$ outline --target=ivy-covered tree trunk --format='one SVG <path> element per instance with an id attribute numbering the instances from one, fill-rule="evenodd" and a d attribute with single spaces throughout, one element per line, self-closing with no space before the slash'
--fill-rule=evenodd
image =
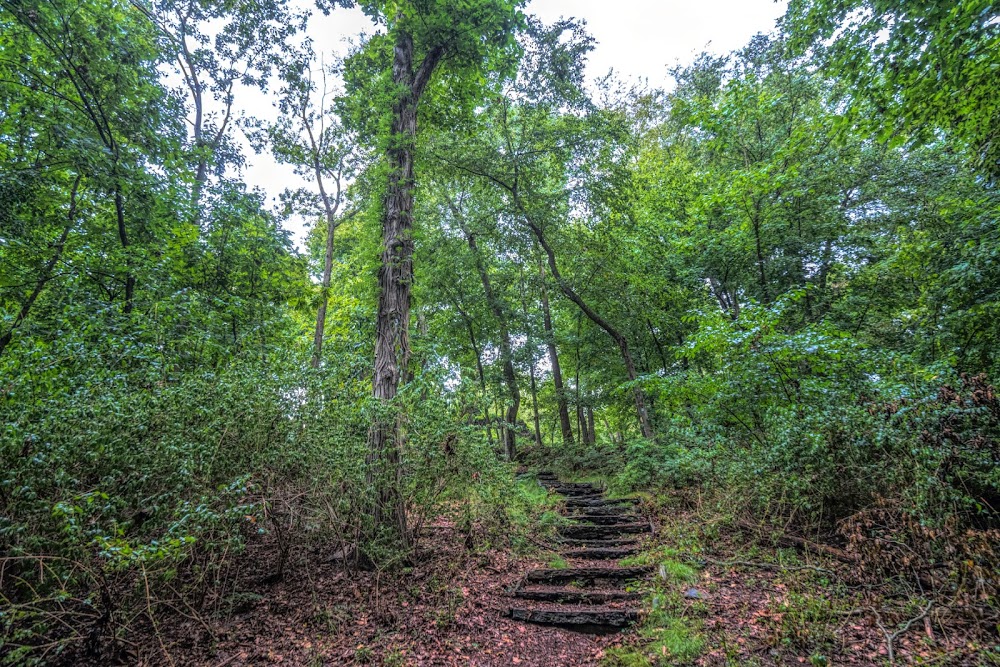
<path id="1" fill-rule="evenodd" d="M 410 358 L 409 328 L 413 269 L 412 261 L 413 251 L 412 221 L 414 178 L 413 152 L 417 133 L 417 106 L 424 88 L 444 52 L 442 48 L 432 49 L 426 56 L 417 72 L 413 71 L 414 46 L 412 37 L 406 30 L 399 30 L 395 40 L 392 76 L 397 93 L 392 110 L 391 132 L 386 150 L 389 172 L 382 219 L 383 236 L 381 262 L 378 274 L 379 292 L 376 331 L 373 394 L 383 408 L 376 417 L 369 433 L 368 477 L 375 495 L 372 517 L 377 528 L 390 530 L 399 544 L 405 548 L 409 543 L 405 510 L 400 485 L 400 454 L 402 435 L 391 404 L 397 395 L 400 383 Z"/>

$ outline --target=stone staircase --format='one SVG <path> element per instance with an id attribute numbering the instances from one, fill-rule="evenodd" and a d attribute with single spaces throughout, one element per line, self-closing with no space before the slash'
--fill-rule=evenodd
<path id="1" fill-rule="evenodd" d="M 636 621 L 641 615 L 637 604 L 639 594 L 628 589 L 628 584 L 643 579 L 653 572 L 652 566 L 621 567 L 617 560 L 639 553 L 639 538 L 651 531 L 651 524 L 633 512 L 635 501 L 630 499 L 606 499 L 603 491 L 588 483 L 562 483 L 553 473 L 542 472 L 537 475 L 539 482 L 549 490 L 565 496 L 565 515 L 574 522 L 559 529 L 559 552 L 569 565 L 564 568 L 542 568 L 528 571 L 510 595 L 515 599 L 505 613 L 515 620 L 601 634 L 618 631 Z"/>

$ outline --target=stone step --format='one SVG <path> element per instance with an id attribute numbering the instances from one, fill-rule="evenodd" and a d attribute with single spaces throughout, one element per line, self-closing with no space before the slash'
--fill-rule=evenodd
<path id="1" fill-rule="evenodd" d="M 622 499 L 609 499 L 598 496 L 599 497 L 569 497 L 564 501 L 567 508 L 594 507 L 613 507 L 623 505 L 634 505 L 641 502 L 637 499 L 626 498 Z"/>
<path id="2" fill-rule="evenodd" d="M 572 513 L 568 515 L 571 519 L 575 516 L 608 515 L 617 515 L 630 510 L 629 506 L 621 504 L 610 503 L 602 505 L 591 505 L 575 507 L 567 507 L 568 510 L 572 510 Z"/>
<path id="3" fill-rule="evenodd" d="M 603 492 L 597 489 L 591 488 L 586 488 L 566 487 L 562 485 L 552 485 L 545 487 L 551 492 L 573 498 L 584 498 L 603 499 Z"/>
<path id="4" fill-rule="evenodd" d="M 637 554 L 640 550 L 636 547 L 624 547 L 620 548 L 592 548 L 569 550 L 561 553 L 566 558 L 571 558 L 595 560 L 610 560 L 623 558 Z"/>
<path id="5" fill-rule="evenodd" d="M 514 592 L 513 597 L 526 600 L 545 602 L 554 602 L 568 604 L 605 604 L 611 602 L 617 602 L 637 600 L 642 596 L 637 592 L 632 592 L 616 590 L 597 591 L 561 588 L 555 589 L 541 589 L 521 588 Z"/>
<path id="6" fill-rule="evenodd" d="M 551 485 L 566 489 L 593 490 L 601 490 L 592 483 L 588 482 L 581 483 L 567 482 L 556 482 Z"/>
<path id="7" fill-rule="evenodd" d="M 637 539 L 633 536 L 607 539 L 582 539 L 564 538 L 559 540 L 560 544 L 565 546 L 576 547 L 609 548 L 633 546 L 637 545 Z"/>
<path id="8" fill-rule="evenodd" d="M 584 632 L 599 634 L 616 632 L 639 620 L 639 612 L 631 609 L 612 609 L 602 608 L 571 610 L 530 609 L 513 607 L 508 609 L 506 615 L 514 620 L 558 627 Z"/>
<path id="9" fill-rule="evenodd" d="M 576 539 L 614 539 L 626 534 L 639 534 L 651 531 L 648 523 L 637 522 L 628 524 L 620 524 L 609 526 L 587 525 L 573 525 L 560 527 L 559 533 L 562 537 Z"/>
<path id="10" fill-rule="evenodd" d="M 561 584 L 572 582 L 617 581 L 625 581 L 639 579 L 653 572 L 653 566 L 635 566 L 633 567 L 591 567 L 569 568 L 547 568 L 531 570 L 525 576 L 525 580 L 530 583 Z"/>
<path id="11" fill-rule="evenodd" d="M 637 523 L 641 521 L 640 517 L 633 515 L 618 515 L 596 514 L 573 514 L 566 517 L 575 521 L 595 525 L 620 525 Z"/>

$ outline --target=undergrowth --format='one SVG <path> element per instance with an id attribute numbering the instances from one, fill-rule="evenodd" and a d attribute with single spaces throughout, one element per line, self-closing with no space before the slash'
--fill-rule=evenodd
<path id="1" fill-rule="evenodd" d="M 700 630 L 700 623 L 686 612 L 683 601 L 684 587 L 697 581 L 697 574 L 694 569 L 679 561 L 662 558 L 662 551 L 645 551 L 638 555 L 622 561 L 622 565 L 659 564 L 658 572 L 646 592 L 644 606 L 647 610 L 637 634 L 637 641 L 630 645 L 611 649 L 605 652 L 602 662 L 603 667 L 648 667 L 689 664 L 702 653 L 706 641 Z"/>

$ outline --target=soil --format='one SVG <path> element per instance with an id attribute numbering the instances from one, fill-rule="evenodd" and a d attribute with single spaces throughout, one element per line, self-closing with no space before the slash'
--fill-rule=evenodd
<path id="1" fill-rule="evenodd" d="M 137 645 L 136 663 L 144 665 L 210 666 L 263 665 L 315 666 L 326 665 L 467 665 L 484 667 L 515 665 L 546 667 L 597 665 L 606 649 L 628 640 L 629 633 L 601 636 L 507 619 L 512 599 L 509 593 L 519 584 L 526 569 L 543 569 L 544 562 L 516 555 L 506 548 L 493 548 L 475 554 L 464 547 L 465 539 L 448 520 L 426 527 L 412 570 L 390 574 L 359 571 L 345 572 L 338 564 L 324 564 L 321 554 L 302 554 L 287 566 L 284 580 L 268 584 L 268 545 L 263 544 L 241 558 L 256 565 L 256 576 L 245 575 L 236 596 L 244 600 L 234 613 L 186 618 L 179 615 L 160 624 L 159 639 L 150 636 Z"/>

